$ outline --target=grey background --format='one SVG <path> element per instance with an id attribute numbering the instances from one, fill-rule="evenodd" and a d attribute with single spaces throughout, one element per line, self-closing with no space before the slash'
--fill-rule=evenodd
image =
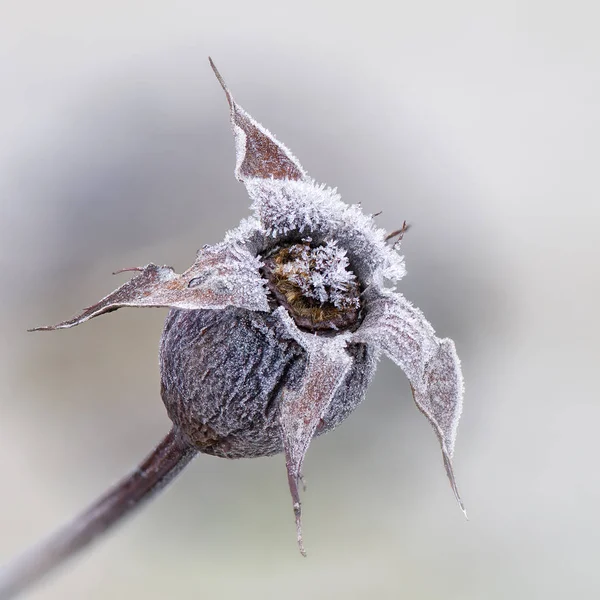
<path id="1" fill-rule="evenodd" d="M 458 480 L 471 520 L 465 522 L 451 495 L 434 435 L 413 405 L 404 375 L 384 359 L 365 402 L 342 427 L 312 444 L 305 467 L 309 487 L 304 499 L 307 561 L 297 551 L 283 458 L 233 462 L 199 457 L 170 490 L 30 595 L 31 599 L 200 597 L 398 599 L 598 598 L 600 587 L 597 358 L 599 257 L 600 48 L 596 2 L 306 2 L 96 2 L 3 0 L 0 4 L 0 289 L 0 563 L 67 519 L 138 462 L 169 427 L 158 393 L 157 346 L 165 311 L 122 310 L 66 332 L 26 334 L 28 326 L 58 322 L 105 295 L 125 278 L 109 274 L 117 268 L 156 262 L 186 269 L 199 245 L 216 242 L 249 211 L 244 188 L 233 179 L 234 153 L 226 102 L 205 58 L 212 55 L 242 106 L 284 141 L 316 179 L 338 187 L 347 202 L 362 202 L 366 212 L 384 211 L 379 221 L 392 231 L 406 218 L 413 226 L 403 242 L 408 271 L 400 290 L 426 313 L 440 335 L 454 338 L 465 369 L 466 394 L 455 459 Z"/>

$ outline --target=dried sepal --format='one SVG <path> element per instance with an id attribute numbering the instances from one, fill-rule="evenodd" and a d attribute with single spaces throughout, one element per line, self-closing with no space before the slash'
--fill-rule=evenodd
<path id="1" fill-rule="evenodd" d="M 371 290 L 365 294 L 368 308 L 363 324 L 353 335 L 353 341 L 371 343 L 377 346 L 404 371 L 410 382 L 415 402 L 434 428 L 440 442 L 447 474 L 460 507 L 466 513 L 458 491 L 451 463 L 458 423 L 462 410 L 463 381 L 460 363 L 452 340 L 437 338 L 432 327 L 420 311 L 398 293 Z"/>
<path id="2" fill-rule="evenodd" d="M 140 273 L 97 303 L 87 308 L 78 316 L 53 326 L 45 326 L 32 329 L 32 331 L 63 329 L 70 328 L 102 314 L 124 307 L 166 307 L 186 309 L 220 309 L 230 306 L 256 311 L 269 309 L 264 283 L 259 274 L 260 261 L 241 248 L 222 246 L 207 247 L 199 252 L 196 260 L 192 266 L 181 275 L 175 273 L 171 267 L 150 264 L 142 268 L 131 269 Z"/>
<path id="3" fill-rule="evenodd" d="M 236 164 L 235 175 L 237 179 L 245 183 L 251 179 L 257 178 L 261 179 L 300 180 L 306 178 L 306 174 L 299 162 L 285 145 L 280 142 L 265 128 L 257 122 L 237 104 L 219 72 L 211 59 L 209 59 L 212 68 L 225 93 L 231 109 L 231 119 L 236 145 Z"/>
<path id="4" fill-rule="evenodd" d="M 440 441 L 446 472 L 456 498 L 463 513 L 467 516 L 466 511 L 458 490 L 451 461 L 453 454 L 457 428 L 462 408 L 463 380 L 459 359 L 456 353 L 454 342 L 449 339 L 443 339 L 439 341 L 437 352 L 427 363 L 423 382 L 418 388 L 411 384 L 414 399 L 417 406 L 430 422 Z"/>
<path id="5" fill-rule="evenodd" d="M 321 337 L 300 332 L 296 327 L 287 313 L 282 309 L 277 309 L 288 332 L 303 346 L 307 353 L 307 361 L 301 387 L 296 390 L 284 390 L 279 416 L 289 484 L 295 514 L 298 544 L 302 554 L 306 555 L 303 544 L 299 487 L 302 465 L 310 443 L 321 421 L 327 412 L 336 392 L 344 380 L 352 365 L 352 359 L 345 349 L 347 336 L 343 335 L 332 338 Z"/>
<path id="6" fill-rule="evenodd" d="M 237 104 L 211 59 L 211 65 L 225 93 L 231 109 L 231 119 L 236 148 L 236 161 L 235 176 L 244 183 L 251 200 L 260 233 L 272 238 L 285 237 L 291 234 L 309 234 L 318 242 L 330 238 L 335 239 L 346 248 L 357 273 L 364 283 L 379 282 L 382 277 L 395 281 L 401 279 L 405 273 L 403 258 L 398 254 L 399 244 L 388 245 L 385 240 L 386 232 L 376 227 L 371 217 L 363 214 L 359 206 L 349 206 L 344 203 L 336 190 L 317 183 L 308 176 L 298 160 L 288 148 Z"/>

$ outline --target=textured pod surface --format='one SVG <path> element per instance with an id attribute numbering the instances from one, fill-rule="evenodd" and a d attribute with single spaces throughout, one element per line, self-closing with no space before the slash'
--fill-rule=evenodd
<path id="1" fill-rule="evenodd" d="M 283 444 L 279 419 L 281 402 L 286 391 L 297 391 L 301 384 L 307 361 L 306 351 L 287 334 L 280 321 L 272 314 L 232 308 L 221 310 L 172 310 L 167 317 L 160 348 L 161 394 L 171 420 L 201 452 L 229 458 L 268 456 L 283 451 Z M 353 359 L 353 366 L 337 391 L 316 433 L 318 435 L 334 428 L 356 408 L 363 398 L 376 366 L 374 352 L 364 344 L 355 344 L 347 348 Z"/>

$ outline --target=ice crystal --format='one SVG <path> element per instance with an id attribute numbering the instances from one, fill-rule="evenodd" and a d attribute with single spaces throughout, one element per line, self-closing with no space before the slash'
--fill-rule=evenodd
<path id="1" fill-rule="evenodd" d="M 349 262 L 344 249 L 339 247 L 335 240 L 328 240 L 324 245 L 313 248 L 309 245 L 310 238 L 303 240 L 304 243 L 293 246 L 291 250 L 291 260 L 282 266 L 282 273 L 298 286 L 305 297 L 315 299 L 321 304 L 330 303 L 339 308 L 351 306 L 358 308 L 359 304 L 358 298 L 348 294 L 349 290 L 356 285 L 356 276 L 350 269 Z"/>

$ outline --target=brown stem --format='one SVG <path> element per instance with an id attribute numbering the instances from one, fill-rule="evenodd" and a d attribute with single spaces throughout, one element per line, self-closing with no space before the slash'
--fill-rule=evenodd
<path id="1" fill-rule="evenodd" d="M 139 467 L 114 486 L 103 496 L 77 517 L 50 536 L 15 559 L 0 570 L 0 600 L 8 600 L 14 597 L 68 559 L 114 525 L 135 508 L 169 483 L 192 459 L 196 451 L 181 440 L 177 432 L 173 429 Z"/>

